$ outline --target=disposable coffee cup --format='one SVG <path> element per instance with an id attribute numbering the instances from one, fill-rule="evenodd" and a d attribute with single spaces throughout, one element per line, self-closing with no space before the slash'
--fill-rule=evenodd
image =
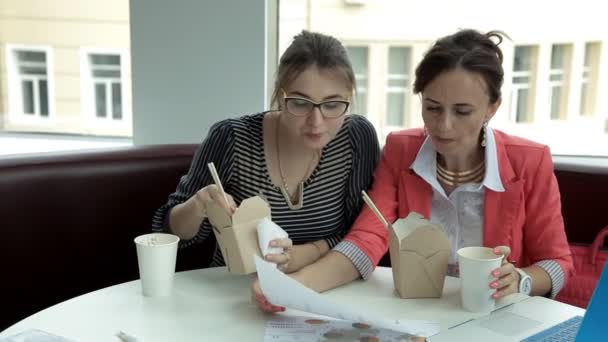
<path id="1" fill-rule="evenodd" d="M 496 278 L 491 275 L 491 272 L 500 267 L 503 256 L 495 254 L 492 248 L 482 247 L 466 247 L 457 250 L 459 264 L 459 268 L 461 283 L 461 301 L 464 309 L 471 312 L 492 312 L 495 308 L 495 300 L 491 295 L 496 291 L 488 285 Z"/>
<path id="2" fill-rule="evenodd" d="M 134 241 L 136 245 L 139 271 L 143 295 L 149 297 L 160 297 L 169 296 L 172 289 L 175 270 L 177 250 L 179 239 L 176 235 L 161 233 L 152 233 L 136 237 Z"/>

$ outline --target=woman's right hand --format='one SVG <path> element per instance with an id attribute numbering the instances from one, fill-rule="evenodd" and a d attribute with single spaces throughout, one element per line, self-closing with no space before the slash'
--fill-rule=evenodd
<path id="1" fill-rule="evenodd" d="M 199 209 L 206 215 L 206 210 L 210 203 L 215 203 L 215 205 L 220 207 L 224 209 L 230 216 L 235 212 L 237 207 L 235 202 L 232 196 L 226 193 L 226 200 L 224 198 L 217 185 L 211 184 L 199 190 L 192 198 L 196 204 Z M 227 199 L 228 203 L 226 203 Z"/>

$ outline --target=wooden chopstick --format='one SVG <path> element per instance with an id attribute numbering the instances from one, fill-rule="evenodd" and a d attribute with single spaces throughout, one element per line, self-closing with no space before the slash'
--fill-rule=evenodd
<path id="1" fill-rule="evenodd" d="M 219 189 L 221 194 L 223 197 L 227 206 L 229 207 L 230 205 L 228 201 L 222 185 L 218 174 L 213 162 L 209 162 L 208 165 L 209 170 L 214 180 L 214 182 Z"/>
<path id="2" fill-rule="evenodd" d="M 390 227 L 390 224 L 388 222 L 384 217 L 371 199 L 363 189 L 362 191 L 362 196 L 364 201 L 374 213 L 387 229 L 391 228 Z"/>

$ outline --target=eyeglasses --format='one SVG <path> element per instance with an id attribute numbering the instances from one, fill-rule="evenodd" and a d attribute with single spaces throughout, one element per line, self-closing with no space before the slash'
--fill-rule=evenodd
<path id="1" fill-rule="evenodd" d="M 337 118 L 345 114 L 349 107 L 350 103 L 349 101 L 341 100 L 332 100 L 316 103 L 307 99 L 298 97 L 286 97 L 284 98 L 286 109 L 290 114 L 301 117 L 310 114 L 315 108 L 319 108 L 319 109 L 324 118 Z"/>

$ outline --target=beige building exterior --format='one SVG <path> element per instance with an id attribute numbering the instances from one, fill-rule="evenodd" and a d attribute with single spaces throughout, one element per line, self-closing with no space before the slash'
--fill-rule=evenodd
<path id="1" fill-rule="evenodd" d="M 130 69 L 129 0 L 0 0 L 0 131 L 61 133 L 128 137 L 132 135 L 131 80 Z"/>
<path id="2" fill-rule="evenodd" d="M 420 100 L 412 92 L 413 76 L 415 67 L 434 40 L 462 28 L 474 28 L 482 31 L 501 30 L 511 37 L 501 45 L 504 55 L 505 82 L 502 90 L 503 102 L 491 125 L 509 132 L 548 144 L 556 154 L 575 154 L 608 155 L 608 97 L 599 94 L 608 94 L 608 30 L 601 28 L 604 21 L 602 3 L 590 0 L 546 2 L 517 0 L 507 1 L 465 0 L 461 1 L 391 0 L 280 0 L 280 54 L 287 47 L 293 36 L 303 29 L 322 32 L 338 37 L 347 46 L 358 81 L 358 95 L 353 111 L 365 114 L 376 128 L 382 142 L 389 132 L 406 127 L 422 126 L 420 111 Z"/>

